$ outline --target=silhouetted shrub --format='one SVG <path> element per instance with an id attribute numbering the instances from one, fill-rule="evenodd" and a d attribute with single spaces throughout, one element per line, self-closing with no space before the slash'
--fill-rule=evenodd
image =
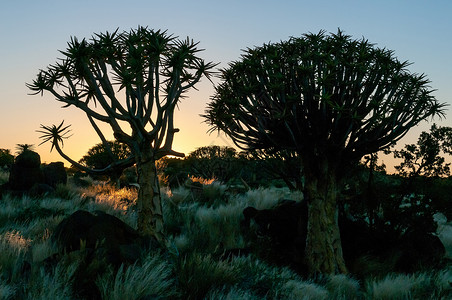
<path id="1" fill-rule="evenodd" d="M 2 168 L 9 169 L 14 162 L 14 156 L 11 154 L 9 149 L 0 149 L 0 167 Z"/>

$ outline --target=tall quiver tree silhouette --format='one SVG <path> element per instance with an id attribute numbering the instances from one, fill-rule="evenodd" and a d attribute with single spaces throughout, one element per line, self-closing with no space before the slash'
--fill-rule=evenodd
<path id="1" fill-rule="evenodd" d="M 151 235 L 159 239 L 163 239 L 163 222 L 160 193 L 155 164 L 156 160 L 167 155 L 184 156 L 172 149 L 174 134 L 179 131 L 174 125 L 174 110 L 180 99 L 204 77 L 210 78 L 210 71 L 215 65 L 200 58 L 198 44 L 189 39 L 180 40 L 162 31 L 156 31 L 143 27 L 137 29 L 122 33 L 118 32 L 95 34 L 90 40 L 71 38 L 66 51 L 60 51 L 65 56 L 54 64 L 39 72 L 36 79 L 27 86 L 36 94 L 47 92 L 51 94 L 66 107 L 74 106 L 86 113 L 87 118 L 108 150 L 109 145 L 98 123 L 107 123 L 111 129 L 116 140 L 129 146 L 132 154 L 128 159 L 114 161 L 111 165 L 102 170 L 94 170 L 86 168 L 64 154 L 60 145 L 67 136 L 68 126 L 63 125 L 41 126 L 43 142 L 50 141 L 59 154 L 72 164 L 86 171 L 97 172 L 131 165 L 136 163 L 140 187 L 138 195 L 138 230 L 147 235 Z"/>
<path id="2" fill-rule="evenodd" d="M 408 130 L 426 118 L 444 114 L 444 104 L 440 104 L 434 97 L 426 76 L 409 73 L 406 68 L 409 64 L 396 59 L 390 50 L 377 48 L 364 39 L 354 40 L 339 30 L 337 34 L 311 33 L 284 41 L 246 50 L 239 61 L 235 61 L 222 71 L 221 80 L 204 115 L 212 130 L 220 130 L 226 133 L 238 147 L 248 150 L 258 149 L 295 151 L 299 157 L 305 179 L 305 195 L 308 201 L 308 233 L 305 252 L 306 263 L 311 273 L 325 273 L 346 272 L 339 232 L 336 200 L 342 179 L 346 177 L 350 166 L 356 164 L 364 155 L 384 149 L 404 136 Z"/>

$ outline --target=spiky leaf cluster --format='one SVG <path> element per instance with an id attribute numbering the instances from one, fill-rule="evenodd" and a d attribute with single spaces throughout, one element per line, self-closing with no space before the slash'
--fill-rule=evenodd
<path id="1" fill-rule="evenodd" d="M 39 145 L 43 144 L 50 141 L 52 142 L 51 150 L 60 143 L 63 145 L 64 143 L 64 139 L 71 137 L 67 135 L 69 135 L 70 131 L 69 129 L 70 125 L 64 126 L 64 121 L 62 121 L 59 126 L 53 125 L 49 126 L 43 125 L 41 123 L 41 130 L 36 131 L 42 134 L 40 137 L 43 140 Z"/>
<path id="2" fill-rule="evenodd" d="M 213 129 L 224 131 L 239 147 L 247 149 L 266 149 L 274 151 L 287 150 L 300 153 L 305 161 L 317 157 L 328 157 L 329 161 L 351 160 L 356 161 L 366 154 L 375 152 L 388 146 L 405 135 L 408 130 L 426 118 L 436 115 L 443 115 L 444 104 L 440 104 L 434 97 L 426 75 L 410 73 L 407 69 L 409 63 L 398 61 L 390 50 L 378 48 L 364 39 L 356 40 L 338 30 L 337 34 L 326 35 L 324 31 L 317 34 L 307 34 L 277 43 L 272 43 L 244 51 L 241 59 L 232 63 L 221 72 L 222 83 L 218 85 L 204 116 Z"/>
<path id="3" fill-rule="evenodd" d="M 66 107 L 74 106 L 85 112 L 91 124 L 105 145 L 106 139 L 98 124 L 103 122 L 110 126 L 117 141 L 127 144 L 135 153 L 145 144 L 151 144 L 156 158 L 169 154 L 179 154 L 172 150 L 173 134 L 179 130 L 174 127 L 173 116 L 175 107 L 184 94 L 204 76 L 210 77 L 210 70 L 214 67 L 214 63 L 207 63 L 198 56 L 200 50 L 197 43 L 190 39 L 180 40 L 162 31 L 154 31 L 142 26 L 136 29 L 121 33 L 117 31 L 96 34 L 90 39 L 71 38 L 65 51 L 61 51 L 63 58 L 39 72 L 35 80 L 27 85 L 34 94 L 50 93 Z M 46 136 L 44 141 L 60 142 L 58 135 Z"/>

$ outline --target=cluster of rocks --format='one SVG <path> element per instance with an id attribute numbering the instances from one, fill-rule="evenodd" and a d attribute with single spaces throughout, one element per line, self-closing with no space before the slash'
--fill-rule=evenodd
<path id="1" fill-rule="evenodd" d="M 364 221 L 353 220 L 340 214 L 339 223 L 343 253 L 348 270 L 356 276 L 360 277 L 396 272 L 410 273 L 429 268 L 440 268 L 446 258 L 445 248 L 438 236 L 424 228 L 414 227 L 400 233 L 389 225 L 378 229 L 372 228 Z M 242 229 L 246 235 L 254 232 L 254 239 L 259 255 L 278 264 L 288 265 L 303 275 L 306 271 L 306 266 L 304 262 L 304 256 L 307 234 L 307 206 L 306 201 L 298 202 L 283 199 L 275 208 L 259 210 L 249 206 L 243 211 L 244 219 L 242 223 Z"/>
<path id="2" fill-rule="evenodd" d="M 13 193 L 20 194 L 27 193 L 33 196 L 37 196 L 54 191 L 54 190 L 58 184 L 67 184 L 67 174 L 63 162 L 54 162 L 45 165 L 41 165 L 41 160 L 39 154 L 30 150 L 26 150 L 16 157 L 15 161 L 10 170 L 9 181 L 0 187 L 0 192 L 8 191 Z"/>

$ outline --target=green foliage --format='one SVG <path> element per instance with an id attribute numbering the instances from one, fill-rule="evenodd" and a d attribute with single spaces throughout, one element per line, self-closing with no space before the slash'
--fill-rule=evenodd
<path id="1" fill-rule="evenodd" d="M 132 154 L 128 146 L 122 143 L 115 141 L 108 141 L 108 148 L 102 143 L 96 145 L 89 149 L 87 153 L 78 162 L 88 167 L 95 169 L 104 169 L 117 160 L 122 160 L 126 158 Z M 110 149 L 113 157 L 111 155 L 107 149 Z"/>
<path id="2" fill-rule="evenodd" d="M 171 195 L 164 202 L 164 207 L 165 225 L 169 234 L 175 234 L 174 243 L 179 252 L 184 253 L 198 252 L 201 253 L 209 253 L 220 255 L 224 252 L 233 249 L 243 249 L 250 241 L 246 240 L 240 227 L 240 223 L 243 219 L 243 209 L 248 206 L 252 206 L 261 209 L 265 209 L 273 207 L 281 199 L 300 199 L 300 193 L 291 193 L 286 189 L 279 190 L 272 188 L 251 190 L 243 194 L 236 195 L 232 194 L 227 194 L 219 199 L 214 200 L 210 203 L 205 202 L 204 196 L 200 197 L 187 188 L 180 187 L 180 188 L 173 190 Z M 217 189 L 215 182 L 203 186 L 215 189 Z M 261 249 L 264 252 L 269 249 Z"/>
<path id="3" fill-rule="evenodd" d="M 421 175 L 429 177 L 433 177 L 446 176 L 450 175 L 450 163 L 445 163 L 445 158 L 439 155 L 447 154 L 452 155 L 452 127 L 438 127 L 435 123 L 430 127 L 430 132 L 422 132 L 416 144 L 405 145 L 405 148 L 401 150 L 393 150 L 394 158 L 404 159 L 401 163 L 395 167 L 399 175 L 406 177 L 415 177 Z"/>
<path id="4" fill-rule="evenodd" d="M 240 166 L 238 163 L 236 150 L 230 147 L 214 146 L 208 146 L 199 148 L 189 154 L 186 161 L 190 169 L 190 175 L 197 177 L 201 177 L 206 179 L 215 178 L 223 182 L 228 182 L 231 178 L 236 177 L 239 172 L 240 174 Z"/>
<path id="5" fill-rule="evenodd" d="M 11 154 L 9 149 L 0 149 L 0 167 L 3 167 L 10 168 L 10 167 L 14 162 L 14 156 Z"/>
<path id="6" fill-rule="evenodd" d="M 213 146 L 206 146 L 198 149 L 191 153 L 184 159 L 166 157 L 161 159 L 162 171 L 170 187 L 174 188 L 183 185 L 189 177 L 197 177 L 208 180 L 213 179 L 228 185 L 244 186 L 245 189 L 263 187 L 268 187 L 280 184 L 278 180 L 283 179 L 283 185 L 287 184 L 290 188 L 295 189 L 295 186 L 299 186 L 300 177 L 300 169 L 289 156 L 283 156 L 282 152 L 271 155 L 263 155 L 263 152 L 248 152 L 244 151 L 237 153 L 235 149 L 229 147 Z"/>

